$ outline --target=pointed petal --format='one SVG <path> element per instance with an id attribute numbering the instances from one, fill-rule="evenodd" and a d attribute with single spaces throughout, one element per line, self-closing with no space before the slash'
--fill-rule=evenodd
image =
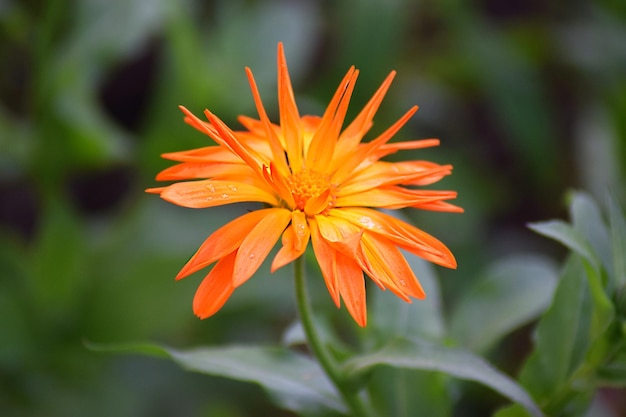
<path id="1" fill-rule="evenodd" d="M 322 215 L 316 215 L 315 219 L 318 225 L 320 232 L 324 239 L 330 242 L 338 242 L 346 240 L 349 237 L 358 233 L 362 227 L 341 218 Z M 335 211 L 331 209 L 331 213 Z"/>
<path id="2" fill-rule="evenodd" d="M 319 167 L 318 171 L 323 172 L 332 159 L 336 142 L 343 123 L 358 74 L 358 70 L 353 67 L 351 67 L 339 86 L 327 108 L 320 124 L 312 138 L 310 145 L 307 150 L 306 158 L 308 167 Z"/>
<path id="3" fill-rule="evenodd" d="M 212 138 L 218 145 L 230 151 L 236 155 L 241 159 L 241 155 L 232 148 L 229 142 L 224 139 L 221 135 L 217 129 L 210 123 L 201 120 L 185 107 L 180 105 L 179 108 L 185 115 L 184 121 L 188 124 L 196 129 Z"/>
<path id="4" fill-rule="evenodd" d="M 284 200 L 289 207 L 294 207 L 295 203 L 294 197 L 290 187 L 285 177 L 281 175 L 278 169 L 275 169 L 273 164 L 270 164 L 270 170 L 271 182 L 279 194 L 281 199 Z"/>
<path id="5" fill-rule="evenodd" d="M 338 195 L 335 202 L 335 207 L 375 207 L 393 209 L 397 209 L 409 207 L 417 207 L 424 208 L 429 207 L 432 203 L 444 200 L 456 198 L 457 193 L 452 191 L 420 190 L 412 190 L 397 186 L 387 186 L 368 190 L 349 195 Z"/>
<path id="6" fill-rule="evenodd" d="M 246 72 L 253 96 L 254 101 L 268 141 L 269 142 L 272 154 L 272 159 L 277 168 L 284 176 L 288 175 L 288 167 L 283 147 L 275 132 L 263 105 L 258 89 L 251 70 L 246 67 Z"/>
<path id="7" fill-rule="evenodd" d="M 292 172 L 297 172 L 302 169 L 303 161 L 303 142 L 300 130 L 300 119 L 285 58 L 283 44 L 279 42 L 278 49 L 278 97 L 280 117 L 280 123 L 284 140 L 285 140 L 287 156 Z"/>
<path id="8" fill-rule="evenodd" d="M 365 284 L 362 270 L 358 264 L 352 259 L 338 252 L 336 262 L 336 273 L 338 277 L 338 283 L 339 291 L 347 309 L 350 314 L 360 327 L 365 327 L 367 322 Z"/>
<path id="9" fill-rule="evenodd" d="M 235 154 L 255 171 L 260 174 L 261 168 L 264 161 L 263 157 L 240 141 L 235 135 L 233 131 L 220 119 L 206 108 L 204 112 L 210 123 L 207 123 L 201 120 L 183 106 L 178 106 L 185 115 L 185 122 L 211 137 L 217 144 L 229 150 Z"/>
<path id="10" fill-rule="evenodd" d="M 355 261 L 363 271 L 367 272 L 374 283 L 383 290 L 387 288 L 383 281 L 379 280 L 379 275 L 370 273 L 370 267 L 368 262 L 365 258 L 361 243 L 361 239 L 365 231 L 363 228 L 356 233 L 340 241 L 326 241 L 329 245 L 343 255 Z"/>
<path id="11" fill-rule="evenodd" d="M 322 269 L 323 274 L 336 305 L 339 306 L 339 300 L 334 298 L 335 292 L 340 294 L 345 303 L 348 310 L 357 323 L 361 326 L 365 326 L 366 322 L 365 291 L 362 269 L 356 259 L 358 256 L 353 249 L 360 238 L 361 233 L 358 228 L 340 219 L 332 219 L 322 215 L 316 215 L 313 221 L 319 230 L 319 235 L 312 233 L 312 240 L 317 259 Z M 333 289 L 328 283 L 332 281 Z"/>
<path id="12" fill-rule="evenodd" d="M 305 214 L 299 211 L 294 211 L 292 214 L 292 218 L 291 223 L 285 231 L 282 238 L 283 247 L 281 248 L 272 262 L 271 271 L 272 272 L 300 257 L 306 250 L 310 237 L 310 233 Z"/>
<path id="13" fill-rule="evenodd" d="M 456 268 L 456 262 L 451 252 L 443 243 L 424 231 L 392 216 L 367 208 L 352 207 L 343 209 L 334 209 L 330 211 L 329 216 L 344 219 L 371 232 L 380 234 L 388 239 L 400 247 L 431 262 L 450 268 Z"/>
<path id="14" fill-rule="evenodd" d="M 263 262 L 291 220 L 291 211 L 281 208 L 266 209 L 264 218 L 247 234 L 238 250 L 233 273 L 233 285 L 238 288 L 253 275 Z"/>
<path id="15" fill-rule="evenodd" d="M 353 121 L 342 133 L 337 145 L 341 153 L 348 152 L 355 148 L 372 125 L 372 121 L 383 99 L 395 76 L 396 72 L 392 71 L 387 77 L 382 84 L 359 114 Z"/>
<path id="16" fill-rule="evenodd" d="M 233 163 L 243 163 L 242 159 L 234 153 L 228 147 L 218 146 L 210 146 L 208 147 L 199 148 L 188 150 L 175 152 L 165 153 L 161 155 L 164 159 L 181 162 L 210 162 Z"/>
<path id="17" fill-rule="evenodd" d="M 143 190 L 147 193 L 154 194 L 159 194 L 167 187 L 152 187 L 154 188 L 150 188 Z"/>
<path id="18" fill-rule="evenodd" d="M 383 186 L 400 184 L 405 185 L 428 185 L 438 181 L 446 175 L 450 174 L 452 169 L 452 165 L 439 165 L 434 163 L 423 161 L 418 161 L 396 162 L 395 163 L 378 161 L 372 165 L 353 176 L 345 183 L 341 187 L 341 195 L 348 195 L 374 188 Z"/>
<path id="19" fill-rule="evenodd" d="M 260 134 L 265 135 L 265 127 L 263 121 L 249 116 L 244 115 L 240 115 L 236 118 L 249 132 L 258 136 Z M 253 91 L 253 99 L 255 94 L 254 89 L 258 94 L 258 90 L 256 90 L 256 83 L 253 78 L 251 70 L 246 66 L 246 73 L 250 72 L 249 79 L 249 83 L 252 76 L 252 82 L 254 83 L 254 87 L 250 87 Z M 261 101 L 262 110 L 265 115 L 265 110 Z M 270 122 L 270 126 L 274 127 L 274 125 Z"/>
<path id="20" fill-rule="evenodd" d="M 235 219 L 218 229 L 206 239 L 197 251 L 181 270 L 175 278 L 180 279 L 208 266 L 218 260 L 237 250 L 245 238 L 249 233 L 266 215 L 269 209 L 263 209 L 248 213 Z"/>
<path id="21" fill-rule="evenodd" d="M 388 142 L 412 116 L 417 111 L 418 107 L 413 106 L 397 121 L 372 141 L 361 145 L 355 149 L 347 150 L 345 155 L 335 158 L 335 164 L 334 168 L 336 170 L 332 177 L 332 183 L 341 184 L 348 178 L 355 173 L 355 168 L 359 167 L 363 162 L 370 160 L 373 164 L 376 160 L 370 157 L 378 151 L 380 147 Z M 337 167 L 337 162 L 340 164 Z"/>
<path id="22" fill-rule="evenodd" d="M 218 180 L 200 180 L 194 181 L 178 182 L 166 187 L 161 191 L 160 196 L 165 200 L 180 206 L 192 208 L 203 208 L 219 206 L 239 202 L 263 202 L 272 205 L 279 205 L 275 196 L 267 191 L 253 185 L 239 182 Z"/>
<path id="23" fill-rule="evenodd" d="M 210 317 L 218 311 L 225 303 L 233 292 L 234 288 L 232 284 L 232 275 L 235 256 L 234 252 L 219 261 L 201 283 L 195 294 L 193 302 L 193 310 L 196 315 L 202 319 Z"/>
<path id="24" fill-rule="evenodd" d="M 406 301 L 410 301 L 407 296 L 423 299 L 426 295 L 405 258 L 397 248 L 395 244 L 381 236 L 369 232 L 364 234 L 361 240 L 361 247 L 368 267 L 366 271 L 368 275 L 375 276 L 387 288 Z"/>
<path id="25" fill-rule="evenodd" d="M 157 181 L 176 181 L 192 179 L 223 177 L 223 178 L 236 176 L 241 177 L 254 177 L 256 173 L 247 165 L 242 163 L 238 164 L 219 163 L 211 162 L 184 162 L 172 166 L 165 169 L 158 174 L 156 178 Z"/>
<path id="26" fill-rule="evenodd" d="M 338 278 L 335 267 L 337 253 L 322 236 L 315 218 L 311 218 L 309 222 L 311 234 L 311 240 L 315 256 L 319 265 L 325 282 L 330 295 L 333 301 L 338 308 L 340 305 L 340 299 L 338 283 Z"/>
<path id="27" fill-rule="evenodd" d="M 417 208 L 425 210 L 444 212 L 463 213 L 464 209 L 463 208 L 449 203 L 444 201 L 438 200 L 439 201 L 425 202 L 426 203 L 412 205 L 411 207 Z"/>
<path id="28" fill-rule="evenodd" d="M 218 133 L 219 138 L 224 142 L 247 164 L 257 173 L 261 173 L 261 167 L 265 161 L 258 153 L 254 151 L 239 140 L 234 133 L 224 122 L 211 112 L 209 110 L 205 109 L 204 113 L 212 125 Z"/>
<path id="29" fill-rule="evenodd" d="M 329 208 L 331 191 L 330 189 L 326 189 L 323 193 L 318 196 L 310 198 L 306 203 L 304 208 L 304 212 L 308 215 L 315 215 L 321 213 L 325 210 Z"/>
<path id="30" fill-rule="evenodd" d="M 378 159 L 383 157 L 394 153 L 400 150 L 412 150 L 438 146 L 441 140 L 432 138 L 430 139 L 424 139 L 391 143 L 388 143 L 381 146 L 377 152 Z"/>

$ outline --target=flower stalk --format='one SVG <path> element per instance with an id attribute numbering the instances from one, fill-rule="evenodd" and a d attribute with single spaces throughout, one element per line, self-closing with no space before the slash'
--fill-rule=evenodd
<path id="1" fill-rule="evenodd" d="M 304 255 L 294 260 L 294 273 L 296 298 L 299 316 L 309 347 L 326 374 L 336 387 L 349 409 L 352 416 L 365 417 L 374 417 L 371 407 L 365 405 L 361 398 L 356 391 L 350 388 L 347 380 L 342 373 L 338 364 L 326 347 L 314 323 L 312 307 L 306 285 L 305 268 Z"/>

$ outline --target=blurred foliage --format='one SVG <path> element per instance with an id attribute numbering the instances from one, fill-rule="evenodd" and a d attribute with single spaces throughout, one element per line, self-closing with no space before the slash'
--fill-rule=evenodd
<path id="1" fill-rule="evenodd" d="M 533 380 L 533 356 L 523 365 L 531 349 L 527 328 L 518 329 L 547 307 L 546 291 L 555 281 L 535 279 L 523 284 L 513 278 L 530 268 L 547 275 L 564 253 L 524 228 L 526 222 L 565 216 L 564 191 L 575 186 L 604 203 L 607 188 L 623 202 L 626 165 L 626 7 L 622 1 L 535 1 L 383 0 L 367 2 L 224 0 L 121 0 L 4 1 L 0 2 L 0 373 L 0 410 L 11 416 L 154 416 L 167 415 L 212 416 L 291 415 L 273 408 L 261 390 L 248 384 L 186 374 L 168 363 L 146 358 L 114 357 L 86 350 L 83 340 L 107 343 L 153 340 L 175 346 L 276 341 L 295 316 L 289 271 L 269 275 L 267 267 L 237 292 L 218 316 L 201 322 L 191 314 L 191 301 L 199 276 L 174 283 L 176 272 L 209 233 L 247 207 L 195 211 L 172 206 L 142 192 L 153 183 L 152 176 L 167 163 L 158 157 L 160 153 L 205 145 L 207 139 L 185 125 L 176 106 L 182 103 L 196 113 L 207 107 L 235 127 L 237 114 L 255 114 L 243 67 L 251 66 L 270 115 L 276 115 L 275 48 L 283 40 L 298 102 L 304 112 L 320 113 L 348 67 L 353 64 L 362 70 L 351 108 L 354 115 L 392 68 L 399 72 L 372 129 L 390 124 L 414 103 L 422 108 L 398 138 L 441 137 L 442 147 L 420 153 L 419 158 L 454 164 L 456 172 L 443 184 L 460 192 L 458 203 L 467 210 L 463 216 L 407 212 L 410 219 L 448 244 L 459 259 L 458 271 L 441 271 L 441 317 L 424 304 L 419 323 L 434 340 L 445 334 L 443 317 L 449 317 L 455 341 L 514 373 L 523 366 L 522 382 Z M 486 415 L 502 402 L 484 391 L 450 389 L 443 398 L 429 396 L 432 415 Z M 487 312 L 467 301 L 470 296 L 502 304 L 511 291 L 525 299 L 510 315 L 490 319 L 488 328 L 480 328 Z M 592 317 L 599 342 L 608 330 L 609 308 L 597 289 L 585 302 L 606 304 L 605 314 Z M 320 282 L 315 299 L 319 309 L 342 319 L 345 312 L 336 312 Z M 594 400 L 594 410 L 626 409 L 607 392 Z M 556 293 L 575 291 L 562 286 L 591 285 L 565 269 Z M 440 374 L 409 374 L 406 381 L 426 380 L 433 386 L 448 386 Z M 598 250 L 598 269 L 623 270 L 623 259 L 607 269 L 606 251 Z M 592 247 L 617 240 L 580 231 Z M 545 378 L 560 378 L 576 369 L 576 361 Z M 593 350 L 572 352 L 577 361 L 593 358 Z M 537 344 L 549 319 L 553 306 L 538 326 Z M 384 388 L 387 370 L 377 370 L 374 376 Z M 607 379 L 616 372 L 613 368 L 602 369 Z M 612 284 L 600 273 L 602 289 Z M 448 398 L 455 398 L 455 410 L 449 410 Z M 380 389 L 380 397 L 397 394 Z M 478 339 L 468 329 L 484 332 Z M 341 329 L 351 326 L 339 319 Z"/>
<path id="2" fill-rule="evenodd" d="M 523 365 L 519 378 L 540 405 L 547 416 L 582 416 L 589 407 L 597 388 L 605 386 L 612 387 L 626 387 L 626 266 L 624 262 L 626 255 L 626 217 L 620 205 L 610 198 L 608 213 L 605 220 L 600 209 L 587 194 L 577 193 L 572 196 L 570 207 L 571 224 L 556 220 L 532 224 L 531 228 L 564 244 L 571 252 L 565 264 L 550 307 L 539 321 L 533 338 L 534 350 Z M 516 405 L 498 412 L 497 417 L 529 416 Z"/>

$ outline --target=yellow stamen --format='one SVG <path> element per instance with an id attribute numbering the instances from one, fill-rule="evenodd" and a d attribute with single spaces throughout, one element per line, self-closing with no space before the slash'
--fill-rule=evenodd
<path id="1" fill-rule="evenodd" d="M 290 176 L 287 181 L 291 191 L 295 204 L 294 208 L 304 212 L 308 201 L 317 198 L 321 196 L 329 190 L 328 197 L 328 204 L 326 210 L 331 208 L 333 204 L 334 198 L 333 192 L 334 188 L 330 182 L 328 177 L 312 169 L 304 168 L 304 169 Z M 309 214 L 318 214 L 316 213 L 306 213 Z"/>

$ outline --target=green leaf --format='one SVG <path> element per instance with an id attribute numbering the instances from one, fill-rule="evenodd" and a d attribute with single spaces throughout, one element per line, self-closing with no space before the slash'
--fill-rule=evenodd
<path id="1" fill-rule="evenodd" d="M 396 338 L 418 337 L 430 340 L 441 340 L 445 334 L 445 328 L 442 311 L 439 285 L 432 265 L 413 254 L 405 253 L 406 259 L 426 292 L 427 296 L 426 300 L 415 300 L 411 303 L 406 303 L 389 291 L 382 291 L 376 288 L 369 292 L 370 322 L 365 333 L 366 345 L 378 347 Z M 443 417 L 451 415 L 451 401 L 447 386 L 450 379 L 440 373 L 390 368 L 379 368 L 373 374 L 367 385 L 374 407 L 378 409 L 380 415 L 392 415 L 396 417 L 412 417 L 418 408 L 423 415 L 433 417 Z"/>
<path id="2" fill-rule="evenodd" d="M 525 365 L 521 373 L 520 379 L 533 395 L 535 399 L 542 403 L 548 403 L 552 395 L 559 390 L 566 388 L 570 377 L 580 366 L 590 345 L 589 336 L 593 306 L 581 258 L 577 256 L 571 256 L 566 264 L 554 296 L 552 305 L 539 322 L 535 335 L 535 350 Z"/>
<path id="3" fill-rule="evenodd" d="M 574 228 L 582 234 L 592 247 L 594 255 L 601 261 L 602 265 L 606 271 L 612 271 L 610 244 L 609 234 L 600 209 L 592 197 L 583 192 L 573 192 L 571 196 L 570 210 L 570 214 Z"/>
<path id="4" fill-rule="evenodd" d="M 534 416 L 542 416 L 541 412 L 526 391 L 511 378 L 497 370 L 482 358 L 470 352 L 423 341 L 404 339 L 396 339 L 377 352 L 357 356 L 347 361 L 344 366 L 347 375 L 356 378 L 371 372 L 376 368 L 383 365 L 401 368 L 442 372 L 458 378 L 478 382 L 487 386 L 513 401 L 522 405 Z"/>
<path id="5" fill-rule="evenodd" d="M 258 384 L 268 392 L 276 404 L 284 408 L 300 413 L 318 415 L 330 411 L 346 412 L 346 408 L 338 396 L 333 386 L 319 367 L 316 362 L 308 357 L 281 347 L 247 346 L 237 346 L 201 348 L 182 351 L 150 344 L 126 345 L 102 345 L 87 343 L 88 347 L 101 351 L 123 352 L 124 351 L 171 359 L 186 370 Z"/>
<path id="6" fill-rule="evenodd" d="M 374 406 L 380 416 L 407 417 L 412 417 L 416 415 L 416 410 L 420 410 L 418 414 L 430 417 L 446 417 L 452 415 L 453 403 L 449 387 L 450 378 L 446 375 L 441 373 L 416 370 L 385 367 L 378 367 L 373 373 L 368 383 L 368 392 Z"/>
<path id="7" fill-rule="evenodd" d="M 463 295 L 451 317 L 451 336 L 463 346 L 477 352 L 483 352 L 509 332 L 534 319 L 549 306 L 556 286 L 558 272 L 554 264 L 543 257 L 530 255 L 513 257 L 497 262 Z"/>
<path id="8" fill-rule="evenodd" d="M 612 284 L 605 291 L 606 277 L 605 273 L 612 275 L 613 266 L 611 258 L 611 244 L 608 231 L 600 209 L 592 197 L 582 192 L 574 192 L 571 199 L 570 210 L 574 229 L 579 231 L 590 245 L 595 258 L 600 260 L 599 264 L 588 259 L 589 263 L 584 265 L 594 306 L 592 316 L 592 326 L 589 337 L 592 342 L 603 333 L 614 316 L 614 310 L 612 304 L 607 295 L 607 291 L 611 291 Z"/>
<path id="9" fill-rule="evenodd" d="M 547 237 L 551 238 L 561 243 L 590 262 L 594 267 L 598 268 L 600 263 L 595 254 L 593 249 L 582 233 L 574 228 L 569 224 L 560 220 L 545 221 L 547 222 L 531 223 L 527 226 L 532 230 Z"/>
<path id="10" fill-rule="evenodd" d="M 505 408 L 500 409 L 495 413 L 493 417 L 530 417 L 530 414 L 524 408 L 517 404 L 513 404 Z"/>
<path id="11" fill-rule="evenodd" d="M 608 297 L 602 285 L 601 272 L 590 266 L 583 261 L 585 271 L 593 304 L 592 317 L 592 326 L 589 333 L 589 338 L 592 343 L 596 339 L 601 336 L 610 324 L 615 314 L 614 308 L 612 302 Z"/>
<path id="12" fill-rule="evenodd" d="M 620 361 L 616 361 L 600 369 L 597 374 L 598 378 L 602 384 L 606 386 L 621 387 L 626 387 L 626 358 L 622 358 Z"/>
<path id="13" fill-rule="evenodd" d="M 418 257 L 414 255 L 405 253 L 406 259 L 426 292 L 427 296 L 425 300 L 412 300 L 412 303 L 406 303 L 389 291 L 385 291 L 375 288 L 368 293 L 370 300 L 370 324 L 367 328 L 368 335 L 375 332 L 375 339 L 381 343 L 396 337 L 422 337 L 437 341 L 445 335 L 445 328 L 441 306 L 440 289 L 432 265 Z"/>
<path id="14" fill-rule="evenodd" d="M 609 214 L 611 237 L 611 249 L 613 260 L 613 272 L 612 276 L 615 285 L 618 290 L 623 289 L 626 285 L 626 219 L 623 211 L 618 202 L 611 196 L 609 198 Z"/>

